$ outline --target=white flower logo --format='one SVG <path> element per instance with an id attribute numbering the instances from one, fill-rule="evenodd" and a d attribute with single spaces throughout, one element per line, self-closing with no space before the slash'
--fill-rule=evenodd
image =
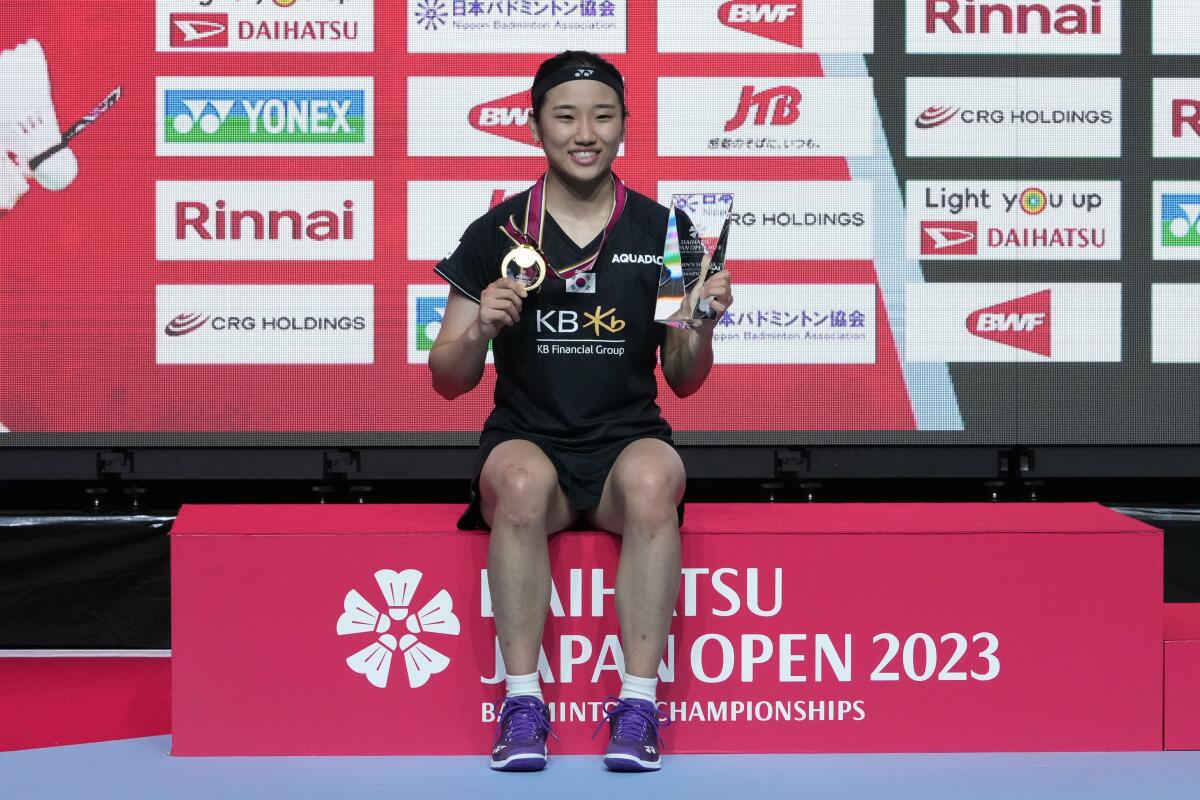
<path id="1" fill-rule="evenodd" d="M 418 640 L 417 635 L 424 632 L 452 635 L 460 634 L 460 623 L 452 609 L 453 599 L 444 588 L 414 614 L 410 615 L 409 607 L 422 577 L 420 570 L 409 569 L 398 572 L 385 568 L 374 575 L 387 606 L 387 614 L 382 614 L 356 590 L 349 591 L 344 598 L 344 611 L 337 621 L 337 634 L 342 635 L 365 633 L 380 634 L 375 642 L 346 659 L 348 665 L 355 672 L 364 675 L 371 684 L 379 688 L 386 688 L 393 657 L 398 650 L 403 654 L 410 688 L 424 686 L 431 676 L 445 670 L 450 663 L 448 657 Z M 398 639 L 389 632 L 393 622 L 403 621 L 407 632 Z"/>

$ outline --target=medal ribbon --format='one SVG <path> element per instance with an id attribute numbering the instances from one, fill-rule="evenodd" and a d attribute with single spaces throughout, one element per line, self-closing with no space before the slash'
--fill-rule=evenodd
<path id="1" fill-rule="evenodd" d="M 518 226 L 511 216 L 501 229 L 516 245 L 530 246 L 542 254 L 541 243 L 544 232 L 545 204 L 544 200 L 545 174 L 530 188 L 525 211 L 523 226 Z M 622 180 L 614 172 L 612 176 L 614 187 L 614 202 L 611 215 L 603 230 L 599 247 L 595 252 L 578 262 L 562 269 L 550 265 L 556 274 L 563 279 L 568 279 L 578 273 L 592 270 L 605 246 L 607 239 L 616 225 L 626 202 L 627 190 Z"/>

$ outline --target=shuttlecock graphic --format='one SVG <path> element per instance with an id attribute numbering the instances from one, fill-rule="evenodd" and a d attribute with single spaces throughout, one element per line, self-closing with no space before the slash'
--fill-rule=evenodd
<path id="1" fill-rule="evenodd" d="M 379 688 L 386 688 L 394 652 L 397 648 L 397 640 L 391 634 L 385 634 L 374 643 L 346 659 L 347 663 L 353 671 L 364 675 L 371 684 Z"/>
<path id="2" fill-rule="evenodd" d="M 408 608 L 422 576 L 420 571 L 412 569 L 397 572 L 386 568 L 375 573 L 376 580 L 388 606 L 388 612 L 393 620 L 403 620 L 408 614 Z"/>
<path id="3" fill-rule="evenodd" d="M 386 633 L 391 625 L 391 620 L 387 615 L 382 615 L 360 594 L 355 590 L 350 590 L 344 600 L 344 612 L 339 618 L 337 624 L 337 634 L 342 635 L 367 632 Z"/>
<path id="4" fill-rule="evenodd" d="M 460 625 L 458 619 L 452 610 L 452 600 L 448 592 L 443 589 L 414 615 L 408 617 L 405 623 L 406 628 L 414 634 L 425 631 L 453 635 L 460 634 Z"/>
<path id="5" fill-rule="evenodd" d="M 417 634 L 426 633 L 458 636 L 461 624 L 453 611 L 453 601 L 449 592 L 443 588 L 413 614 L 408 611 L 423 575 L 415 568 L 401 571 L 386 569 L 375 572 L 375 578 L 388 608 L 387 613 L 381 612 L 357 590 L 350 590 L 344 597 L 343 610 L 337 621 L 336 630 L 339 635 L 369 634 L 378 635 L 375 641 L 347 658 L 345 663 L 356 673 L 364 675 L 373 686 L 386 689 L 393 660 L 398 650 L 402 654 L 410 688 L 419 688 L 428 682 L 430 677 L 445 670 L 450 664 L 449 657 L 419 640 Z M 409 633 L 404 633 L 399 640 L 389 631 L 394 621 L 402 620 Z"/>
<path id="6" fill-rule="evenodd" d="M 426 683 L 431 676 L 446 669 L 450 662 L 448 657 L 434 649 L 418 641 L 416 637 L 407 633 L 399 642 L 399 647 L 403 652 L 410 687 L 418 688 Z"/>
<path id="7" fill-rule="evenodd" d="M 62 141 L 62 133 L 52 98 L 48 63 L 41 45 L 37 40 L 31 39 L 20 45 L 0 53 L 0 149 L 8 148 L 27 162 Z M 43 188 L 56 191 L 66 188 L 78 175 L 78 162 L 69 148 L 64 148 L 40 164 L 32 174 Z"/>

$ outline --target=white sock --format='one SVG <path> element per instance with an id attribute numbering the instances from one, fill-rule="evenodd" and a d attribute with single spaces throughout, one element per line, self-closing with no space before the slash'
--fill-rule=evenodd
<path id="1" fill-rule="evenodd" d="M 656 703 L 656 691 L 658 678 L 644 678 L 626 674 L 623 679 L 622 685 L 619 696 L 621 699 L 632 698 L 645 700 L 651 703 Z"/>
<path id="2" fill-rule="evenodd" d="M 506 675 L 505 681 L 506 687 L 506 696 L 521 695 L 533 696 L 544 702 L 539 679 L 539 675 L 536 671 L 526 675 Z"/>

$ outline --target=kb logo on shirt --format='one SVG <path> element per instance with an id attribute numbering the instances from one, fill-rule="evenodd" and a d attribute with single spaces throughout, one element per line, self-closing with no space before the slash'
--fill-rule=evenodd
<path id="1" fill-rule="evenodd" d="M 602 331 L 612 334 L 618 333 L 626 327 L 626 322 L 616 317 L 615 308 L 604 310 L 598 305 L 594 312 L 584 312 L 582 326 L 579 320 L 579 314 L 572 310 L 549 310 L 536 312 L 536 328 L 538 333 L 569 334 L 579 333 L 581 327 L 589 330 L 598 338 Z"/>

